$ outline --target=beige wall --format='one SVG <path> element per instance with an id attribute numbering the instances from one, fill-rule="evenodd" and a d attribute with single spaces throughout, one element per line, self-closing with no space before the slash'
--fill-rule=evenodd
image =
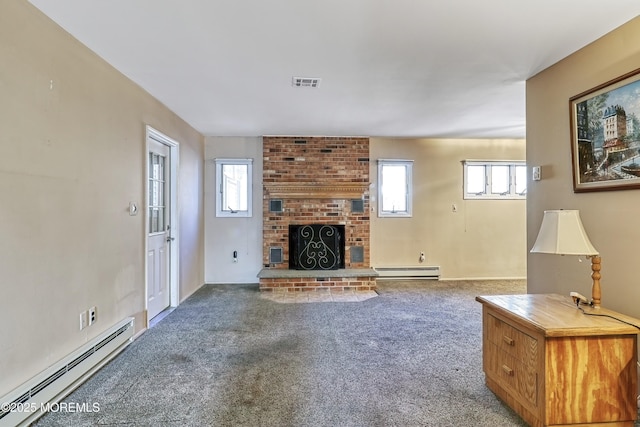
<path id="1" fill-rule="evenodd" d="M 466 278 L 526 278 L 526 235 L 525 200 L 486 201 L 462 199 L 462 159 L 504 160 L 525 160 L 525 140 L 480 140 L 394 139 L 370 138 L 371 177 L 371 194 L 375 198 L 377 174 L 377 159 L 384 158 L 414 159 L 414 218 L 378 218 L 376 211 L 371 214 L 371 262 L 374 267 L 396 266 L 437 265 L 441 267 L 443 279 Z M 205 279 L 206 283 L 257 283 L 256 274 L 261 270 L 262 236 L 261 206 L 262 138 L 243 137 L 206 137 L 205 142 L 205 210 L 206 214 Z M 215 218 L 215 157 L 231 157 L 254 158 L 254 218 Z M 232 250 L 239 250 L 239 263 L 232 263 Z M 421 251 L 425 251 L 426 261 L 421 265 L 418 260 Z M 457 204 L 458 212 L 452 213 L 451 204 Z M 373 199 L 371 205 L 377 207 Z"/>
<path id="2" fill-rule="evenodd" d="M 376 195 L 377 159 L 403 159 L 414 160 L 413 172 L 414 202 L 412 218 L 379 218 L 376 211 L 371 213 L 372 267 L 431 265 L 441 266 L 442 279 L 467 278 L 525 278 L 526 270 L 525 200 L 462 200 L 463 173 L 462 160 L 525 160 L 525 140 L 390 139 L 371 138 L 370 151 L 372 184 L 371 189 L 372 198 Z M 427 260 L 422 264 L 418 263 L 420 252 L 424 252 Z M 377 208 L 377 201 L 372 200 L 371 206 Z M 457 207 L 457 212 L 451 211 L 454 203 Z"/>
<path id="3" fill-rule="evenodd" d="M 527 208 L 527 247 L 531 247 L 536 237 L 544 209 L 579 209 L 586 230 L 593 244 L 602 256 L 602 271 L 603 305 L 640 318 L 640 287 L 637 282 L 637 243 L 640 239 L 638 216 L 640 209 L 640 191 L 634 190 L 573 194 L 571 164 L 569 98 L 640 67 L 640 18 L 637 18 L 528 80 L 526 92 L 527 106 L 527 159 L 529 166 L 542 166 L 542 180 L 529 185 Z M 589 296 L 591 291 L 590 268 L 588 262 L 579 263 L 575 257 L 564 257 L 541 254 L 528 254 L 528 288 L 531 293 L 554 292 L 565 294 L 574 290 Z"/>
<path id="4" fill-rule="evenodd" d="M 182 120 L 67 34 L 25 1 L 2 1 L 0 5 L 0 198 L 0 267 L 2 286 L 0 302 L 0 322 L 3 334 L 0 349 L 0 396 L 8 392 L 127 316 L 136 316 L 137 330 L 141 330 L 144 307 L 144 214 L 128 216 L 129 201 L 144 205 L 145 129 L 147 123 L 180 143 L 179 187 L 180 265 L 180 295 L 182 300 L 203 284 L 203 138 Z M 79 313 L 95 305 L 98 309 L 98 322 L 79 332 Z"/>
<path id="5" fill-rule="evenodd" d="M 263 160 L 262 137 L 206 137 L 205 142 L 205 254 L 205 283 L 258 283 L 257 275 L 262 267 L 262 228 L 263 220 L 262 168 Z M 251 218 L 217 218 L 215 205 L 217 185 L 215 177 L 215 158 L 253 158 L 253 214 Z M 233 263 L 233 251 L 238 251 L 238 263 Z"/>

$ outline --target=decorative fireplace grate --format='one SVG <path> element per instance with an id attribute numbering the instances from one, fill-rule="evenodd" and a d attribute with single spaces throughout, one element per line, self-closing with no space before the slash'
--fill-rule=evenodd
<path id="1" fill-rule="evenodd" d="M 289 268 L 300 270 L 332 270 L 344 268 L 345 264 L 344 255 L 344 235 L 345 229 L 344 225 L 309 224 L 311 225 L 289 225 L 290 249 Z"/>

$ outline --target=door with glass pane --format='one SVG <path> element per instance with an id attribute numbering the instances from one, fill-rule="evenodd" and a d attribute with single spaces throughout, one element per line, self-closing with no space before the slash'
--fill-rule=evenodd
<path id="1" fill-rule="evenodd" d="M 170 254 L 169 246 L 172 240 L 169 227 L 170 221 L 169 196 L 170 186 L 168 181 L 170 174 L 170 147 L 149 138 L 148 169 L 148 196 L 147 215 L 148 219 L 147 258 L 147 301 L 148 319 L 151 319 L 170 305 L 170 289 L 169 272 L 170 264 L 169 260 Z"/>

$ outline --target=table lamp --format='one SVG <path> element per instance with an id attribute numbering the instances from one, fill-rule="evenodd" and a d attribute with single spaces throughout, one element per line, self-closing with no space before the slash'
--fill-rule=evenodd
<path id="1" fill-rule="evenodd" d="M 544 253 L 566 255 L 584 255 L 591 260 L 592 277 L 593 281 L 592 288 L 592 306 L 599 309 L 601 301 L 600 273 L 601 265 L 601 259 L 598 252 L 591 243 L 583 227 L 578 210 L 545 210 L 538 236 L 530 252 L 535 253 Z"/>

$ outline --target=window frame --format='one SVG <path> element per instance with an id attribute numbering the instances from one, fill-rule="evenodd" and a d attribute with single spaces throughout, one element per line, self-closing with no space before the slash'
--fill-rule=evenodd
<path id="1" fill-rule="evenodd" d="M 526 161 L 500 160 L 483 161 L 479 160 L 466 160 L 462 162 L 464 167 L 463 174 L 463 199 L 475 200 L 525 200 L 526 196 L 528 183 L 526 171 Z M 492 175 L 491 171 L 493 166 L 509 166 L 509 188 L 508 192 L 500 193 L 492 193 Z M 484 166 L 484 192 L 472 193 L 468 191 L 468 166 Z M 517 184 L 516 173 L 518 167 L 525 167 L 525 190 L 521 193 L 516 193 L 516 186 Z"/>
<path id="2" fill-rule="evenodd" d="M 403 217 L 408 218 L 413 216 L 412 213 L 413 187 L 412 182 L 414 160 L 392 159 L 379 159 L 378 162 L 378 217 Z M 401 211 L 389 211 L 383 209 L 383 168 L 386 166 L 404 166 L 406 175 L 406 184 L 405 197 L 406 209 Z"/>
<path id="3" fill-rule="evenodd" d="M 167 232 L 167 215 L 168 211 L 167 200 L 167 192 L 168 186 L 167 177 L 168 171 L 166 167 L 169 159 L 167 154 L 153 150 L 148 152 L 148 182 L 148 210 L 147 214 L 149 219 L 147 233 L 151 236 Z M 157 212 L 157 216 L 152 213 Z"/>
<path id="4" fill-rule="evenodd" d="M 216 217 L 239 218 L 245 218 L 252 217 L 252 202 L 253 198 L 252 194 L 253 180 L 253 159 L 229 158 L 215 158 L 216 172 Z M 247 166 L 247 179 L 245 191 L 246 191 L 247 203 L 247 209 L 234 211 L 232 210 L 222 208 L 223 194 L 224 189 L 223 170 L 225 165 L 243 165 Z"/>

